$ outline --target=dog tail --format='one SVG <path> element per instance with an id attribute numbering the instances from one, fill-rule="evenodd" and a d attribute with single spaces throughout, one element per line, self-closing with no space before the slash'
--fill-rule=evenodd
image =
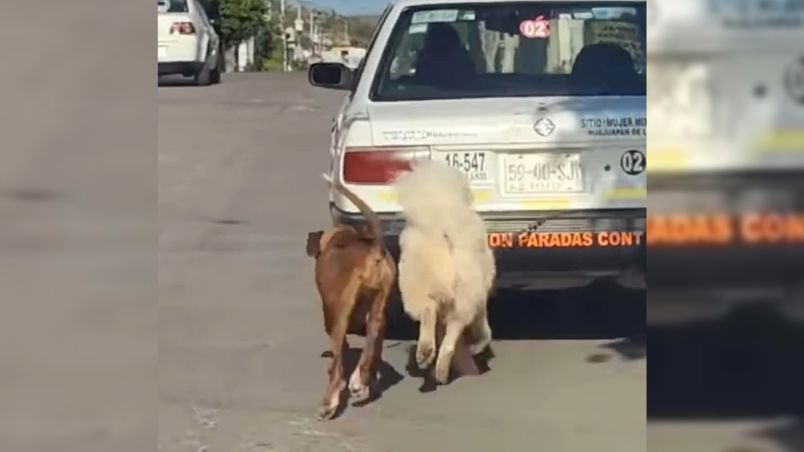
<path id="1" fill-rule="evenodd" d="M 332 178 L 324 172 L 321 177 L 334 188 L 341 193 L 355 205 L 366 219 L 374 241 L 374 246 L 380 249 L 384 249 L 384 236 L 381 221 L 375 212 L 358 196 L 341 183 L 332 179 Z"/>
<path id="2" fill-rule="evenodd" d="M 429 229 L 431 234 L 443 234 L 447 242 L 447 246 L 460 244 L 462 237 L 467 237 L 467 212 L 473 210 L 473 195 L 470 184 L 464 175 L 457 169 L 440 160 L 422 160 L 417 162 L 411 171 L 405 172 L 395 180 L 394 185 L 398 201 L 409 223 L 416 223 Z"/>

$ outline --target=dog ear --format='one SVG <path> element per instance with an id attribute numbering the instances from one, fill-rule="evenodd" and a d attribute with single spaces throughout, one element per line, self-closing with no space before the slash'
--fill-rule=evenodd
<path id="1" fill-rule="evenodd" d="M 324 231 L 316 231 L 308 233 L 306 248 L 307 255 L 311 257 L 317 257 L 320 253 L 321 249 L 320 244 L 321 237 L 323 236 Z"/>

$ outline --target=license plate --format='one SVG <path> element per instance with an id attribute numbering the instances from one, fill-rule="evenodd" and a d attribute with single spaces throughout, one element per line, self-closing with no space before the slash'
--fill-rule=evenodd
<path id="1" fill-rule="evenodd" d="M 158 58 L 161 58 L 166 57 L 167 53 L 167 48 L 165 47 L 158 47 Z"/>
<path id="2" fill-rule="evenodd" d="M 488 153 L 484 151 L 460 151 L 458 152 L 450 152 L 444 153 L 444 159 L 449 165 L 462 171 L 471 182 L 485 182 L 490 181 L 488 166 Z"/>
<path id="3" fill-rule="evenodd" d="M 523 194 L 558 193 L 578 192 L 583 191 L 584 185 L 580 154 L 574 153 L 544 153 L 540 154 L 514 154 L 504 156 L 504 169 L 505 173 L 504 192 L 508 194 Z"/>

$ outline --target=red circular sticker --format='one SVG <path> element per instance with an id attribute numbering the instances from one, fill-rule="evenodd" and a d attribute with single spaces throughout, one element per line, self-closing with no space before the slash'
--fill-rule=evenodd
<path id="1" fill-rule="evenodd" d="M 520 23 L 519 30 L 522 35 L 527 38 L 547 38 L 550 34 L 550 23 L 549 19 L 545 19 L 544 16 L 539 16 L 535 19 L 531 20 L 526 20 Z"/>

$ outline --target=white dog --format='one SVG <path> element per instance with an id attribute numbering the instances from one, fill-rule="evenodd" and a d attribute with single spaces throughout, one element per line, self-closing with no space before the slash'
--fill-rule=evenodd
<path id="1" fill-rule="evenodd" d="M 487 232 L 484 223 L 473 207 L 473 197 L 468 181 L 461 172 L 440 161 L 426 160 L 417 163 L 412 171 L 402 174 L 395 182 L 395 189 L 406 220 L 406 225 L 400 237 L 399 285 L 405 312 L 421 324 L 415 359 L 421 368 L 429 367 L 437 355 L 435 377 L 439 383 L 446 383 L 457 341 L 467 326 L 474 341 L 469 347 L 472 354 L 481 353 L 491 341 L 491 330 L 488 324 L 486 306 L 496 273 L 494 256 L 487 242 Z M 436 350 L 436 325 L 439 321 L 445 323 L 445 334 L 439 349 Z"/>

